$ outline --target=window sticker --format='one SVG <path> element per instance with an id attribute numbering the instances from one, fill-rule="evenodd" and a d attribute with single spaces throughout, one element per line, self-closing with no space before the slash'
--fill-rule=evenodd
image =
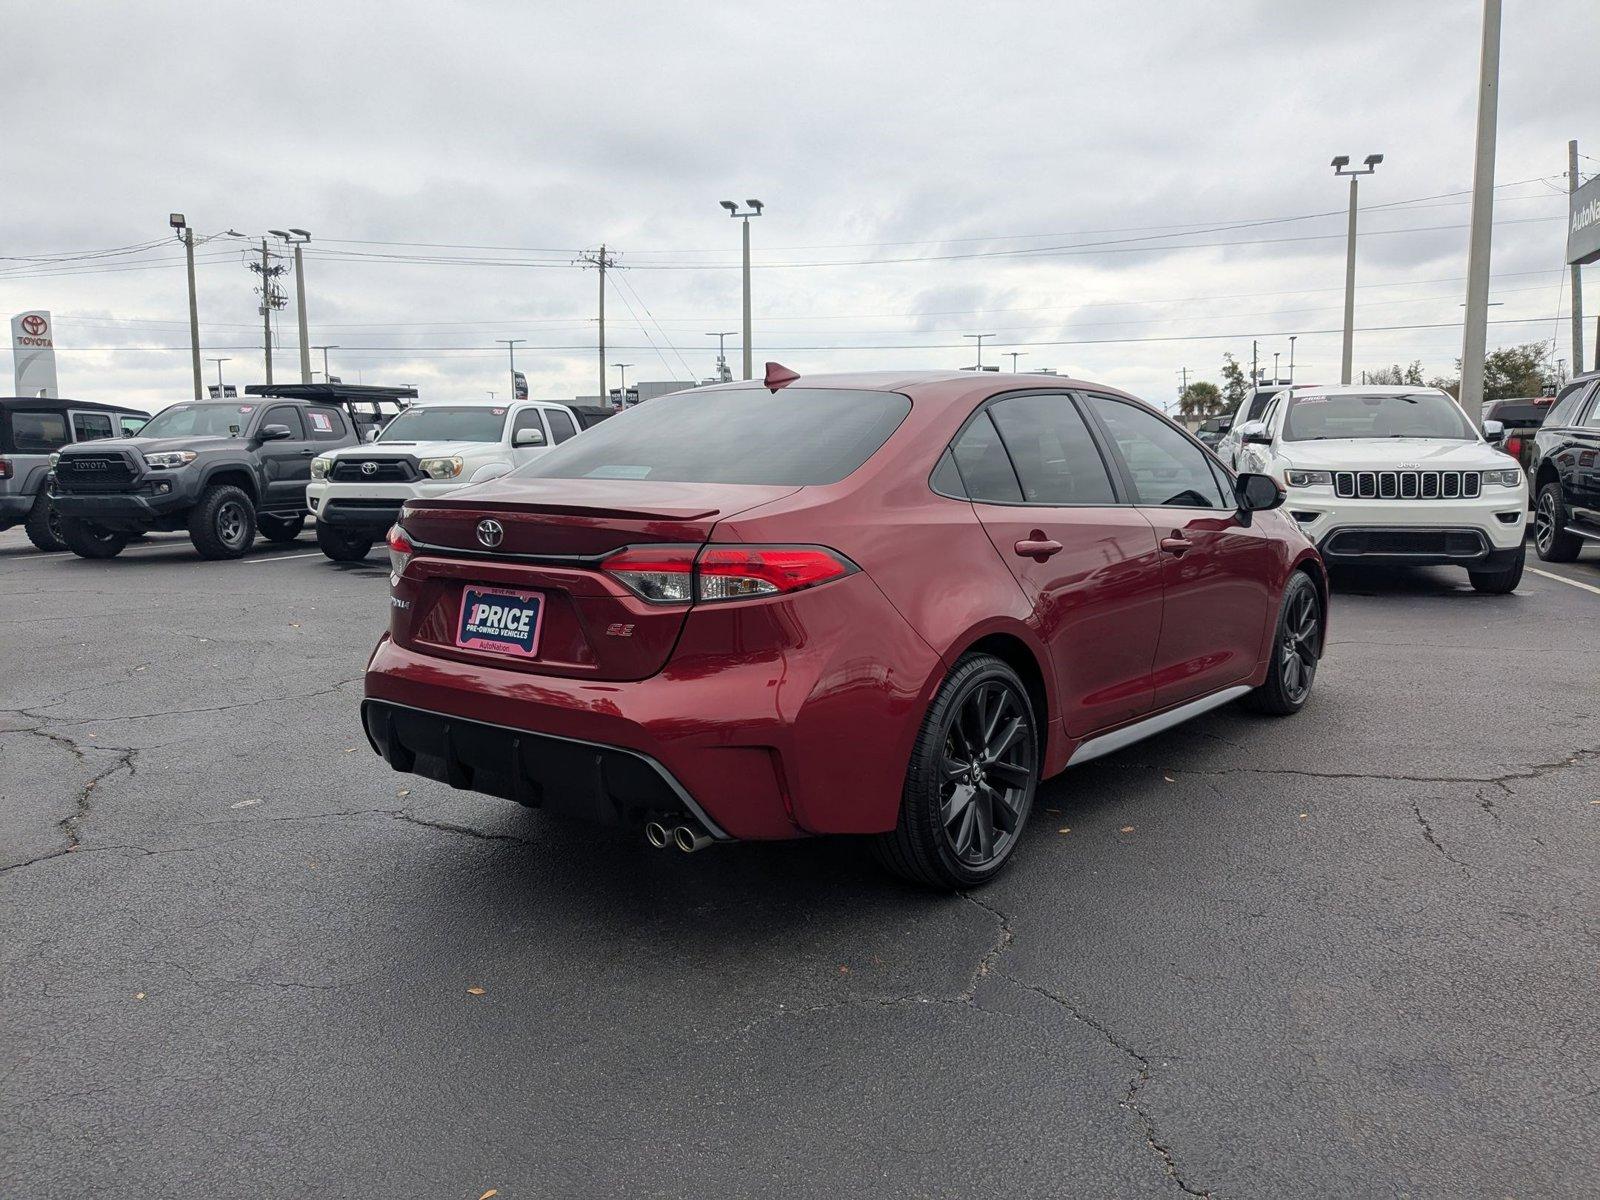
<path id="1" fill-rule="evenodd" d="M 332 432 L 332 423 L 327 414 L 313 411 L 308 414 L 314 430 L 320 432 Z"/>

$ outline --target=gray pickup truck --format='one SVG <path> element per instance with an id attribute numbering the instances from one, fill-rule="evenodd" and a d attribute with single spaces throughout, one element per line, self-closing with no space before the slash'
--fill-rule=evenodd
<path id="1" fill-rule="evenodd" d="M 24 524 L 28 537 L 39 550 L 63 550 L 57 516 L 47 491 L 51 455 L 72 444 L 127 436 L 138 432 L 149 418 L 147 413 L 135 408 L 58 398 L 0 397 L 0 531 Z"/>

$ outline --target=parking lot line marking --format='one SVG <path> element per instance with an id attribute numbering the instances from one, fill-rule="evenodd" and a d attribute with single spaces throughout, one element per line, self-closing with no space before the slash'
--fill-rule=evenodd
<path id="1" fill-rule="evenodd" d="M 1600 587 L 1574 580 L 1561 575 L 1530 567 L 1528 571 L 1539 576 L 1564 583 L 1600 595 Z"/>
<path id="2" fill-rule="evenodd" d="M 262 557 L 245 560 L 247 565 L 278 562 L 296 559 L 312 558 L 321 556 L 322 551 L 300 554 Z"/>

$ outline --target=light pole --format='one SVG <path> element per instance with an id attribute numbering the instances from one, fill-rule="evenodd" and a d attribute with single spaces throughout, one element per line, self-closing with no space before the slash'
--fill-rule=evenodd
<path id="1" fill-rule="evenodd" d="M 169 216 L 169 226 L 174 229 L 176 235 L 184 244 L 186 256 L 189 314 L 191 330 L 191 349 L 194 399 L 201 400 L 203 390 L 201 374 L 200 344 L 198 324 L 196 287 L 194 261 L 194 233 L 187 225 L 184 214 L 172 212 Z"/>
<path id="2" fill-rule="evenodd" d="M 222 365 L 224 362 L 231 361 L 231 357 L 215 357 L 207 360 L 216 364 L 218 385 L 218 399 L 222 398 L 223 392 L 223 380 Z"/>
<path id="3" fill-rule="evenodd" d="M 1018 359 L 1022 356 L 1026 356 L 1027 352 L 1006 352 L 1006 355 L 1013 359 L 1013 373 L 1017 373 L 1018 369 Z"/>
<path id="4" fill-rule="evenodd" d="M 322 350 L 324 365 L 323 370 L 324 382 L 328 384 L 332 383 L 328 365 L 328 351 L 337 348 L 341 348 L 337 345 L 321 345 L 312 348 Z"/>
<path id="5" fill-rule="evenodd" d="M 613 366 L 619 369 L 621 382 L 621 403 L 622 407 L 627 407 L 626 370 L 635 364 L 621 363 L 614 363 Z"/>
<path id="6" fill-rule="evenodd" d="M 731 372 L 727 366 L 725 355 L 725 340 L 726 336 L 731 336 L 738 331 L 720 331 L 706 334 L 706 336 L 717 337 L 719 341 L 719 349 L 717 362 L 719 382 L 731 382 Z"/>
<path id="7" fill-rule="evenodd" d="M 1478 429 L 1482 430 L 1482 409 L 1492 233 L 1494 173 L 1496 153 L 1498 75 L 1501 31 L 1501 0 L 1484 0 L 1473 190 L 1471 206 L 1468 269 L 1459 404 Z"/>
<path id="8" fill-rule="evenodd" d="M 1279 366 L 1280 352 L 1274 352 L 1273 377 L 1273 383 L 1275 387 L 1280 382 L 1279 377 Z"/>
<path id="9" fill-rule="evenodd" d="M 1373 154 L 1364 159 L 1364 169 L 1349 169 L 1350 157 L 1345 155 L 1336 156 L 1331 163 L 1336 176 L 1350 176 L 1343 347 L 1341 373 L 1341 383 L 1348 385 L 1351 381 L 1353 354 L 1353 333 L 1358 191 L 1358 176 L 1374 173 L 1377 165 L 1383 161 L 1383 154 Z"/>
<path id="10" fill-rule="evenodd" d="M 750 240 L 749 218 L 753 216 L 760 217 L 764 206 L 760 200 L 746 199 L 747 211 L 741 212 L 736 202 L 726 200 L 719 203 L 734 218 L 742 219 L 743 271 L 743 353 L 742 376 L 746 381 L 752 377 L 751 279 Z"/>
<path id="11" fill-rule="evenodd" d="M 519 398 L 517 394 L 515 364 L 514 359 L 515 345 L 525 343 L 527 339 L 495 339 L 499 343 L 508 345 L 509 364 L 511 376 L 511 394 L 514 401 Z"/>
<path id="12" fill-rule="evenodd" d="M 1295 353 L 1295 343 L 1297 335 L 1290 335 L 1289 340 L 1290 349 L 1289 354 L 1289 384 L 1293 384 Z"/>
<path id="13" fill-rule="evenodd" d="M 973 334 L 969 333 L 961 335 L 965 338 L 976 339 L 977 354 L 975 370 L 982 370 L 981 354 L 982 342 L 985 338 L 990 338 L 996 335 L 992 333 L 981 333 Z"/>
<path id="14" fill-rule="evenodd" d="M 306 300 L 303 267 L 302 246 L 310 240 L 310 234 L 302 229 L 291 229 L 287 231 L 275 230 L 268 231 L 293 247 L 297 297 L 300 370 L 302 383 L 309 384 L 311 380 L 310 359 L 310 349 L 308 341 Z"/>

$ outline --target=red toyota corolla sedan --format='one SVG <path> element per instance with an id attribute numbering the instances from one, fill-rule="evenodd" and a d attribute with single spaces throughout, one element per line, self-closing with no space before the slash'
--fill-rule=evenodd
<path id="1" fill-rule="evenodd" d="M 771 363 L 765 380 L 678 393 L 628 410 L 500 479 L 437 499 L 408 502 L 392 534 L 392 625 L 369 661 L 362 712 L 373 747 L 395 768 L 559 813 L 638 827 L 658 846 L 832 834 L 872 834 L 884 864 L 915 881 L 958 889 L 992 878 L 1018 846 L 1040 780 L 1240 697 L 1266 713 L 1291 714 L 1306 703 L 1324 642 L 1327 596 L 1323 566 L 1267 476 L 1232 476 L 1188 433 L 1130 396 L 1096 384 L 1047 376 L 908 372 L 800 377 Z"/>

